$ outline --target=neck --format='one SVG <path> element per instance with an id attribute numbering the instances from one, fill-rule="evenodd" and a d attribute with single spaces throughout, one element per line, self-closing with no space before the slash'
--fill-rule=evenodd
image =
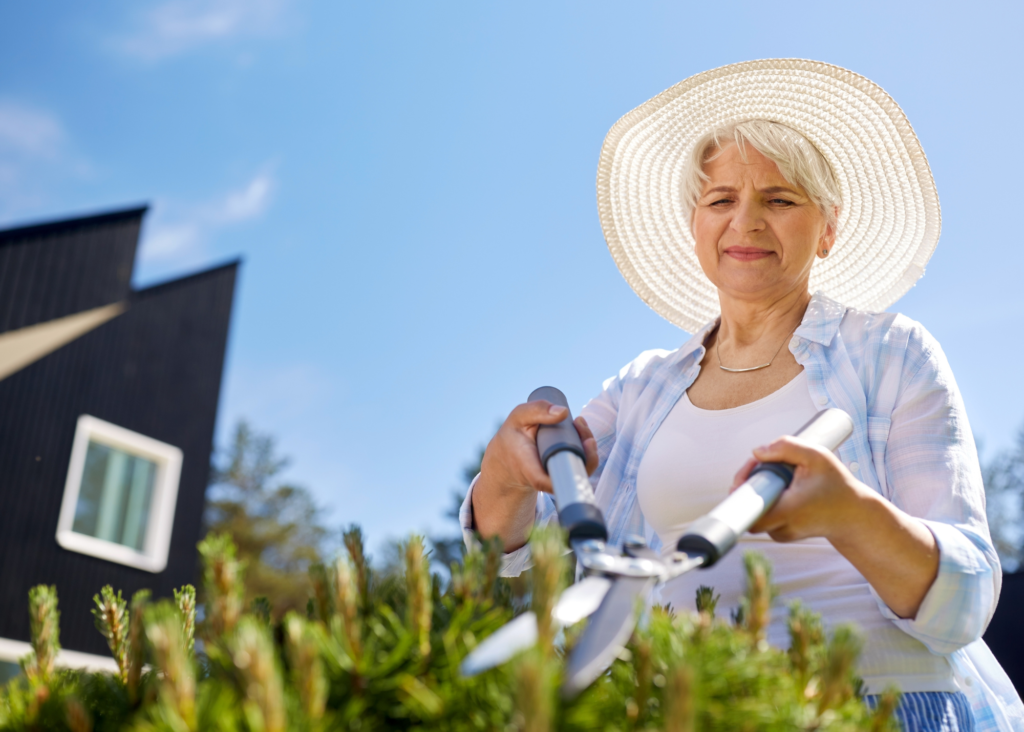
<path id="1" fill-rule="evenodd" d="M 796 289 L 779 297 L 768 300 L 741 300 L 720 292 L 721 322 L 717 336 L 720 343 L 728 343 L 739 348 L 757 345 L 767 339 L 774 342 L 795 330 L 799 326 L 811 298 L 810 294 L 805 287 Z"/>

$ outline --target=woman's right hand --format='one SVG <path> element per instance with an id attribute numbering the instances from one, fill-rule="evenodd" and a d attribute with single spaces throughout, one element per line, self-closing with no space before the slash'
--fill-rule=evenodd
<path id="1" fill-rule="evenodd" d="M 473 491 L 474 526 L 483 537 L 499 536 L 503 539 L 506 553 L 523 545 L 534 518 L 537 491 L 552 492 L 551 481 L 541 465 L 536 445 L 537 430 L 540 425 L 556 424 L 566 417 L 567 409 L 543 400 L 518 405 L 510 414 L 486 448 L 481 465 L 481 472 Z M 584 418 L 578 417 L 574 423 L 583 445 L 588 473 L 593 473 L 599 463 L 596 441 Z"/>

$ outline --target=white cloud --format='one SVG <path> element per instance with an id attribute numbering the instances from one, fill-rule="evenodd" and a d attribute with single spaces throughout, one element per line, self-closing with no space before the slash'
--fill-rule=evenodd
<path id="1" fill-rule="evenodd" d="M 0 98 L 0 221 L 7 222 L 36 212 L 47 204 L 48 192 L 56 181 L 70 177 L 88 177 L 90 165 L 71 149 L 64 127 L 58 117 L 50 112 L 12 98 Z"/>
<path id="2" fill-rule="evenodd" d="M 162 225 L 157 224 L 146 237 L 143 247 L 143 253 L 146 258 L 153 259 L 168 259 L 196 249 L 200 242 L 200 230 L 193 224 L 178 224 Z"/>
<path id="3" fill-rule="evenodd" d="M 216 197 L 210 202 L 181 206 L 177 206 L 172 203 L 158 204 L 141 246 L 140 259 L 144 262 L 188 261 L 202 259 L 204 243 L 217 228 L 257 218 L 265 212 L 270 204 L 275 183 L 272 174 L 265 171 L 257 174 L 247 183 L 238 189 Z"/>
<path id="4" fill-rule="evenodd" d="M 222 220 L 229 222 L 242 221 L 256 217 L 263 213 L 269 204 L 273 182 L 271 176 L 265 172 L 258 175 L 246 186 L 241 190 L 228 194 L 220 207 L 219 215 Z"/>
<path id="5" fill-rule="evenodd" d="M 52 159 L 57 156 L 65 138 L 61 124 L 52 114 L 9 100 L 0 100 L 0 151 L 6 153 L 28 158 L 43 158 Z"/>
<path id="6" fill-rule="evenodd" d="M 147 60 L 157 60 L 184 52 L 202 44 L 245 35 L 264 35 L 273 32 L 282 26 L 286 0 L 168 0 L 141 16 L 134 31 L 116 41 L 117 46 L 130 55 Z"/>

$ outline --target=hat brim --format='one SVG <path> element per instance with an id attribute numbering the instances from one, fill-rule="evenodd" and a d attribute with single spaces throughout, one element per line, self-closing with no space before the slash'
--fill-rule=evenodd
<path id="1" fill-rule="evenodd" d="M 711 130 L 734 122 L 761 119 L 782 123 L 803 134 L 819 150 L 833 169 L 843 197 L 835 245 L 827 258 L 816 262 L 810 275 L 810 288 L 850 306 L 869 311 L 883 311 L 908 291 L 922 275 L 940 236 L 941 217 L 937 192 L 925 154 L 909 122 L 896 102 L 877 84 L 850 71 L 825 63 L 796 59 L 771 59 L 733 64 L 692 76 L 627 113 L 611 128 L 602 147 L 597 180 L 598 213 L 609 249 L 625 280 L 653 310 L 688 332 L 695 332 L 720 312 L 717 291 L 702 271 L 694 251 L 694 241 L 683 204 L 683 171 L 694 144 Z"/>

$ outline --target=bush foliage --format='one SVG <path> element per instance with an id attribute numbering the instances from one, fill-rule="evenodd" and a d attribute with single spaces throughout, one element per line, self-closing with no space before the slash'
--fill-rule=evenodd
<path id="1" fill-rule="evenodd" d="M 266 599 L 244 605 L 243 566 L 230 539 L 212 534 L 199 545 L 204 565 L 202 620 L 197 622 L 195 590 L 186 586 L 171 599 L 154 601 L 143 591 L 127 601 L 107 586 L 97 595 L 94 616 L 117 664 L 117 674 L 58 669 L 59 632 L 56 588 L 39 585 L 29 595 L 33 652 L 22 663 L 23 673 L 0 691 L 0 730 L 32 730 L 184 732 L 191 730 L 269 732 L 335 730 L 672 730 L 896 730 L 891 718 L 897 695 L 884 694 L 876 712 L 864 707 L 853 670 L 860 642 L 851 629 L 839 627 L 827 638 L 819 618 L 798 606 L 790 608 L 791 650 L 770 649 L 764 639 L 772 593 L 769 565 L 757 555 L 747 556 L 748 588 L 743 607 L 731 624 L 715 617 L 715 593 L 704 587 L 698 595 L 699 614 L 675 614 L 655 607 L 611 669 L 577 699 L 566 703 L 557 693 L 564 656 L 579 635 L 577 626 L 560 633 L 551 623 L 539 622 L 537 646 L 505 665 L 469 679 L 459 676 L 459 663 L 473 647 L 520 611 L 506 582 L 498 577 L 501 549 L 494 545 L 468 553 L 463 564 L 454 564 L 448 584 L 431 575 L 422 538 L 413 536 L 403 545 L 404 573 L 375 573 L 365 560 L 360 534 L 355 530 L 345 535 L 347 554 L 328 566 L 314 566 L 310 578 L 314 593 L 304 616 L 293 611 L 274 624 Z M 551 606 L 570 574 L 558 531 L 539 531 L 532 540 L 535 565 L 529 602 L 540 619 L 550 618 Z"/>

